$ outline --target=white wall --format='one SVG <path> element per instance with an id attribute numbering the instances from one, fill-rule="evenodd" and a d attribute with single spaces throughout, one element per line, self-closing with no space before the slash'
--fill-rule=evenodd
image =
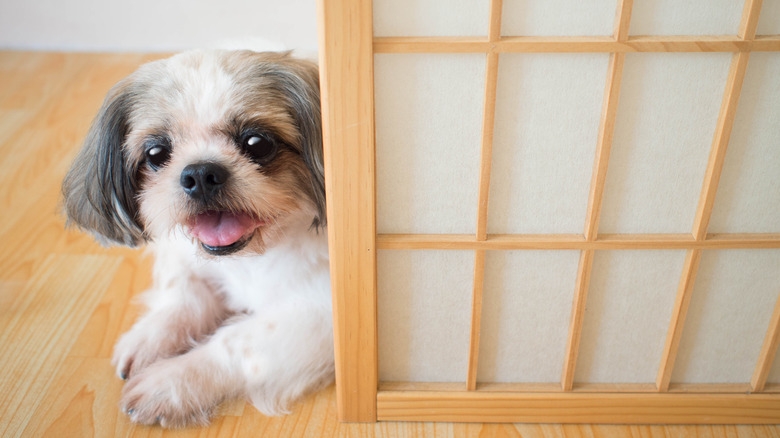
<path id="1" fill-rule="evenodd" d="M 0 49 L 62 50 L 71 51 L 124 51 L 167 52 L 199 47 L 215 47 L 225 40 L 259 38 L 278 42 L 286 48 L 315 51 L 317 47 L 315 0 L 219 0 L 0 0 Z"/>

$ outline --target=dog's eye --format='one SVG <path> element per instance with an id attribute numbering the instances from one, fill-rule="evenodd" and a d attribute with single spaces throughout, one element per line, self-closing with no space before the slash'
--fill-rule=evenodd
<path id="1" fill-rule="evenodd" d="M 275 155 L 277 151 L 277 143 L 272 136 L 265 134 L 259 134 L 251 133 L 243 136 L 242 143 L 243 149 L 248 153 L 252 160 L 261 165 L 268 163 Z"/>
<path id="2" fill-rule="evenodd" d="M 149 164 L 155 171 L 166 164 L 170 157 L 170 149 L 163 145 L 154 145 L 146 150 L 146 157 Z"/>

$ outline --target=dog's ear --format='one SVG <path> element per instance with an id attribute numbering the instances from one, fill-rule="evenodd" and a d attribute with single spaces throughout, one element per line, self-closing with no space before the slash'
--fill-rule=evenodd
<path id="1" fill-rule="evenodd" d="M 127 158 L 124 146 L 126 135 L 128 131 L 128 120 L 135 96 L 132 85 L 132 80 L 128 78 L 114 86 L 108 94 L 91 127 L 81 150 L 78 154 L 62 184 L 63 203 L 69 226 L 75 224 L 80 228 L 91 233 L 103 244 L 117 243 L 135 247 L 146 240 L 138 218 L 138 207 L 136 197 L 138 190 L 138 183 L 135 170 Z"/>
<path id="2" fill-rule="evenodd" d="M 312 226 L 317 228 L 326 226 L 326 207 L 321 117 L 319 75 L 318 66 L 313 62 L 295 58 L 288 55 L 279 64 L 283 66 L 284 70 L 278 73 L 276 78 L 283 87 L 283 92 L 286 97 L 293 116 L 301 135 L 301 154 L 310 174 L 310 190 L 312 199 L 317 209 L 317 213 Z"/>

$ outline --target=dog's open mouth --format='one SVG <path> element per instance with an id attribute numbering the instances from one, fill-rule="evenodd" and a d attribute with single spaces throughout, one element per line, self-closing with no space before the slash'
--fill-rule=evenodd
<path id="1" fill-rule="evenodd" d="M 224 211 L 207 211 L 192 217 L 190 225 L 190 234 L 200 242 L 203 249 L 209 254 L 219 256 L 232 254 L 241 250 L 252 240 L 255 230 L 264 224 L 264 222 L 247 213 L 239 213 Z"/>

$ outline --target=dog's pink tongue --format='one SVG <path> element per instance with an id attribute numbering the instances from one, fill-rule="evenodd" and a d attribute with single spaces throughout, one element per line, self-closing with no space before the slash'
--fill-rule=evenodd
<path id="1" fill-rule="evenodd" d="M 209 246 L 219 247 L 231 245 L 239 240 L 253 230 L 257 225 L 255 220 L 248 215 L 243 213 L 237 214 L 226 212 L 212 212 L 200 213 L 195 219 L 194 223 L 191 228 L 192 234 L 201 242 Z"/>

